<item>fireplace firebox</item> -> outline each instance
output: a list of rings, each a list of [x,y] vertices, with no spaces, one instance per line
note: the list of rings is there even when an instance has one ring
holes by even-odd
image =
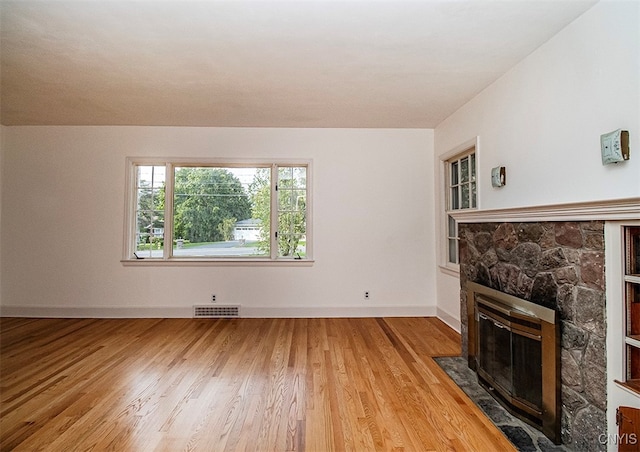
[[[477,372],[479,382],[501,403],[515,415],[539,429],[556,444],[560,442],[559,328],[557,328],[555,311],[475,283],[468,283],[469,367]]]

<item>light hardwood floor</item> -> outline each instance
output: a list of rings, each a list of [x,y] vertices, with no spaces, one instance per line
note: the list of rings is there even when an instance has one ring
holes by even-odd
[[[516,450],[430,357],[459,354],[459,335],[435,318],[295,319],[32,319],[1,318],[0,451],[12,450],[217,451],[343,451],[503,451]]]

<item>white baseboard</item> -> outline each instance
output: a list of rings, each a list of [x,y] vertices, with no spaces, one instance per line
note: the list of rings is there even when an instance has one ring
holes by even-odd
[[[436,315],[436,310],[434,306],[386,306],[382,307],[290,307],[282,308],[260,307],[243,307],[241,310],[242,317],[259,318],[332,318],[341,317],[345,318],[362,317],[431,317]]]
[[[437,312],[436,316],[445,323],[457,332],[460,333],[461,331],[461,322],[457,319],[445,311],[437,307]]]
[[[193,318],[193,306],[179,307],[56,307],[34,306],[0,306],[0,317],[68,318]],[[280,308],[266,307],[241,307],[241,317],[254,318],[314,318],[347,317],[430,317],[436,316],[436,306],[419,307],[415,306],[353,307],[284,307]]]
[[[188,318],[193,316],[193,307],[55,307],[33,306],[0,306],[0,317],[23,317],[46,318]]]

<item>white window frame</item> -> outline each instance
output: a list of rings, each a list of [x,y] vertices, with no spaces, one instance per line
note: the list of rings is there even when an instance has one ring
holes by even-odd
[[[439,212],[440,218],[440,233],[439,260],[441,270],[454,276],[458,276],[460,271],[458,250],[459,238],[457,237],[458,229],[458,222],[455,218],[455,214],[464,211],[474,211],[479,209],[480,200],[479,165],[480,161],[479,156],[479,137],[476,137],[459,145],[438,157],[439,171],[437,181],[437,190],[440,194],[439,198],[440,204]],[[459,160],[472,153],[475,154],[475,171],[476,203],[475,207],[452,209],[450,207],[450,163]],[[455,222],[455,233],[457,262],[451,262],[449,259],[449,240],[455,238],[449,234],[449,220],[450,216]]]
[[[301,266],[313,264],[313,202],[312,189],[313,185],[312,168],[312,159],[281,159],[265,160],[172,158],[126,157],[125,199],[123,255],[121,262],[125,265],[154,266],[172,265],[176,266],[211,265],[287,265]],[[135,242],[137,195],[137,166],[166,166],[165,194],[166,199],[173,199],[174,168],[184,166],[203,166],[236,168],[247,167],[260,167],[271,168],[271,202],[270,255],[257,257],[172,257],[173,247],[172,240],[164,240],[162,258],[139,259],[134,253],[136,249]],[[302,258],[278,257],[277,234],[278,215],[277,206],[278,198],[276,188],[278,167],[297,167],[307,168],[306,191],[306,256]],[[173,238],[173,202],[165,202],[165,219],[164,236]]]

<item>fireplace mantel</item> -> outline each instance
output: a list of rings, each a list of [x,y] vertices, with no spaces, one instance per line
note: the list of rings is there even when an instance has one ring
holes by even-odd
[[[561,204],[497,209],[462,209],[450,212],[451,216],[460,223],[509,222],[556,221],[580,221],[601,220],[605,221],[628,220],[640,218],[640,197],[632,198]]]

